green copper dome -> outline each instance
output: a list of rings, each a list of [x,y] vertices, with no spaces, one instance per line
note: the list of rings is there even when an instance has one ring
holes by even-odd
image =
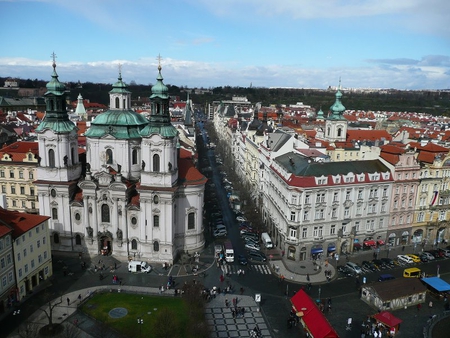
[[[342,94],[339,88],[337,92],[335,95],[336,99],[334,104],[330,107],[330,109],[332,113],[328,118],[330,120],[344,120],[346,119],[342,116],[345,110],[345,108],[341,102]]]
[[[166,87],[163,82],[163,78],[161,74],[161,67],[159,64],[158,68],[159,74],[158,72],[157,80],[156,84],[152,87],[151,92],[152,90],[152,94],[150,97],[150,99],[156,98],[167,99],[169,98],[167,85]]]
[[[152,95],[150,96],[151,106],[151,113],[149,119],[149,123],[140,133],[142,137],[149,137],[154,134],[158,134],[164,138],[172,138],[178,135],[177,129],[172,124],[169,109],[169,101],[168,88],[164,85],[161,73],[161,67],[159,64],[158,69],[157,83],[152,88]]]
[[[109,92],[110,94],[117,93],[126,94],[130,94],[131,92],[127,90],[127,86],[122,80],[121,73],[119,73],[119,77],[117,82],[113,85],[113,89]]]
[[[141,115],[131,110],[109,110],[99,115],[92,121],[91,126],[85,134],[87,137],[96,138],[100,138],[107,135],[110,135],[117,139],[129,139],[140,138],[140,132],[148,123],[147,119]]]
[[[64,95],[65,89],[65,85],[60,82],[59,82],[57,73],[56,72],[56,63],[53,63],[53,67],[52,80],[46,84],[47,91],[46,94],[53,93],[51,94],[58,95]]]
[[[56,72],[56,64],[54,60],[52,67],[53,66],[52,80],[46,84],[47,92],[44,94],[46,103],[46,112],[42,121],[36,129],[36,132],[40,133],[46,130],[51,130],[56,133],[69,133],[77,129],[76,125],[72,122],[69,119],[66,108],[65,93],[65,85],[59,82],[57,73]]]

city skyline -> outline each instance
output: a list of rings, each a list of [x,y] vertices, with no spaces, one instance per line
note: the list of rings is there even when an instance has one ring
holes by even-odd
[[[223,86],[288,87],[325,89],[329,86],[337,86],[341,77],[343,88],[450,89],[450,29],[446,23],[446,14],[450,8],[447,0],[399,0],[394,3],[389,0],[357,0],[349,2],[342,0],[325,0],[314,4],[305,0],[281,0],[274,6],[271,0],[213,0],[153,1],[135,0],[127,4],[119,1],[83,0],[75,2],[59,0],[0,0],[0,10],[4,27],[3,42],[5,47],[0,57],[0,74],[17,78],[47,80],[51,75],[52,52],[56,53],[57,70],[61,81],[115,83],[120,65],[125,83],[154,84],[158,54],[162,57],[164,83],[180,86],[209,88]]]

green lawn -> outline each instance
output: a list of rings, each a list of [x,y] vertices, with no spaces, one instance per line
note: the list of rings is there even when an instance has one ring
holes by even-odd
[[[150,296],[122,293],[100,293],[95,295],[82,306],[81,310],[106,325],[113,328],[127,336],[134,337],[189,337],[190,335],[186,330],[189,326],[189,311],[188,307],[182,298],[162,296]],[[128,313],[125,317],[119,318],[112,318],[108,315],[111,309],[121,307],[127,309]],[[143,325],[138,325],[138,318],[143,318]]]

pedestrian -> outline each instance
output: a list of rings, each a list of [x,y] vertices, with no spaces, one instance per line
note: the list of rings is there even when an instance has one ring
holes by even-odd
[[[327,300],[328,305],[331,305],[332,303],[331,297],[330,296]]]
[[[282,249],[282,257],[284,257],[285,253],[284,249],[283,251]]]
[[[117,268],[117,263],[115,261],[114,266],[115,271]]]
[[[225,301],[225,305],[228,309],[229,305],[229,302],[227,298]]]
[[[70,300],[71,299],[67,298],[67,303],[68,307],[70,304]]]
[[[420,311],[421,307],[421,303],[417,304],[417,310]]]
[[[309,283],[310,279],[309,273],[307,273],[306,278]]]
[[[403,245],[402,248],[402,252],[406,251],[405,250],[405,245]]]
[[[82,298],[81,294],[79,294],[78,299],[81,303]]]
[[[428,303],[429,308],[432,308],[433,307],[433,303],[430,299],[429,305]]]
[[[244,292],[244,288],[242,286],[240,289],[240,293],[242,296]]]
[[[232,301],[233,307],[236,307],[237,306],[237,302],[236,298],[233,298]]]

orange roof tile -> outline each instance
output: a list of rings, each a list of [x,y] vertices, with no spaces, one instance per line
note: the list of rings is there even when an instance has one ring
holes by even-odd
[[[0,207],[0,222],[9,227],[13,228],[13,237],[16,238],[20,236],[30,230],[46,221],[51,217],[47,216],[23,213],[15,211],[9,211]]]
[[[0,160],[6,153],[10,156],[14,162],[23,162],[24,159],[26,159],[26,155],[30,150],[36,157],[38,154],[38,142],[20,141],[4,147],[0,151]]]
[[[186,185],[194,185],[205,184],[207,181],[206,177],[202,174],[201,174],[197,168],[195,168],[194,163],[189,159],[184,158],[180,158],[178,162],[179,176],[179,183]]]

